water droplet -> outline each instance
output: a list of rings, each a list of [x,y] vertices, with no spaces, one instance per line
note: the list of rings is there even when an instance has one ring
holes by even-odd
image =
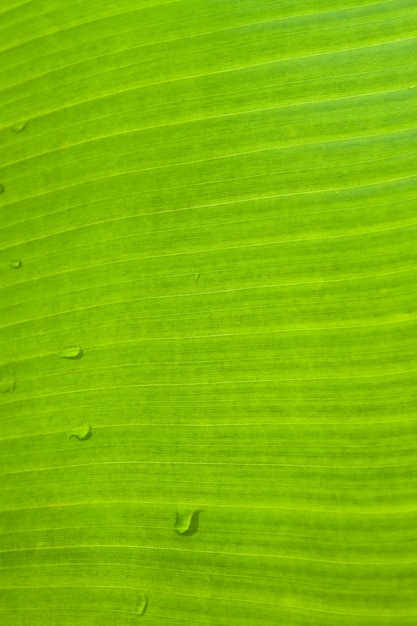
[[[200,273],[195,273],[194,276],[194,280],[197,281],[198,281],[200,277]]]
[[[148,599],[146,595],[144,594],[140,594],[137,599],[136,606],[136,613],[141,616],[144,615],[148,605]]]
[[[10,130],[16,134],[18,134],[25,130],[28,124],[28,123],[26,120],[25,122],[21,122],[17,123],[10,127]]]
[[[75,438],[81,441],[88,440],[92,435],[92,429],[90,425],[91,424],[83,423],[77,426],[73,429],[71,434],[69,438]]]
[[[72,345],[64,348],[59,354],[60,358],[73,359],[78,359],[82,357],[83,353],[82,349],[80,346],[76,345]]]
[[[20,268],[21,268],[22,264],[21,260],[17,259],[10,261],[10,267],[15,269]]]
[[[0,371],[0,393],[14,392],[16,384],[16,379],[14,374],[9,370],[3,367]]]
[[[179,534],[184,536],[188,536],[193,535],[198,531],[199,521],[199,515],[201,511],[197,510],[192,511],[184,513],[176,512],[176,519],[174,527],[175,531]]]
[[[5,191],[4,185],[0,183],[0,194],[4,193]]]

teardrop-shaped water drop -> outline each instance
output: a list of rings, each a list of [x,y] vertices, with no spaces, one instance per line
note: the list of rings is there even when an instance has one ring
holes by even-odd
[[[144,615],[148,605],[148,599],[146,595],[144,594],[139,594],[136,604],[136,614],[140,616]]]
[[[10,262],[10,267],[14,269],[16,269],[21,268],[22,264],[21,260],[19,259],[15,259]]]
[[[75,438],[81,441],[88,440],[92,435],[92,429],[90,424],[86,423],[83,423],[73,428],[69,438]]]
[[[26,128],[28,124],[27,120],[23,122],[21,122],[17,123],[10,127],[10,129],[13,133],[18,134],[24,131]]]
[[[59,354],[60,358],[71,359],[78,359],[82,357],[83,353],[82,348],[78,345],[72,345],[64,348]]]
[[[178,534],[183,535],[189,536],[194,534],[198,531],[199,519],[200,510],[194,510],[183,513],[176,511],[176,520],[174,525],[174,529]]]
[[[6,369],[2,369],[0,372],[0,393],[14,392],[16,384],[16,379],[14,374]]]

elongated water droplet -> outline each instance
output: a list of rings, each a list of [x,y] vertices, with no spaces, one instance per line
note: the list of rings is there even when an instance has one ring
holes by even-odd
[[[185,536],[189,536],[195,534],[198,530],[199,520],[199,516],[200,512],[198,509],[193,511],[189,511],[185,513],[176,512],[176,519],[174,527],[175,531],[179,534]]]
[[[76,345],[72,345],[66,347],[61,351],[59,355],[61,358],[72,359],[78,359],[82,357],[83,353],[82,349],[80,346]]]
[[[75,438],[81,441],[88,440],[92,435],[92,429],[90,425],[91,424],[83,423],[72,429],[72,432],[69,438]]]
[[[26,120],[25,122],[21,122],[17,123],[10,127],[10,130],[16,134],[18,134],[25,130],[28,124],[28,123]]]
[[[0,393],[14,392],[16,384],[16,379],[14,374],[6,368],[2,368],[0,371]]]
[[[22,264],[21,260],[17,259],[10,261],[10,267],[15,269],[20,268],[21,268]]]
[[[200,273],[195,273],[194,276],[194,280],[197,281],[198,281],[200,277]]]
[[[148,599],[146,595],[144,594],[140,594],[137,599],[136,608],[136,613],[141,616],[144,615],[148,605]]]

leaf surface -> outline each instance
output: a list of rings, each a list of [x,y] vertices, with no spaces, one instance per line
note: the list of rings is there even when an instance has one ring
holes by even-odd
[[[50,0],[3,0],[0,10],[0,343],[0,474],[0,622],[6,626],[413,626],[417,623],[416,480],[416,111],[417,8],[414,0],[171,0],[120,0],[115,3]]]

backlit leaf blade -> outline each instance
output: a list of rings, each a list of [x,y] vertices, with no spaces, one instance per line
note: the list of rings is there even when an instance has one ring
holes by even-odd
[[[415,354],[416,194],[416,7],[414,1],[312,0],[259,1],[249,0],[122,0],[118,3],[4,0],[0,8],[0,343],[0,474],[0,623],[6,626],[171,626],[187,624],[224,626],[415,626],[416,622],[416,358]]]

